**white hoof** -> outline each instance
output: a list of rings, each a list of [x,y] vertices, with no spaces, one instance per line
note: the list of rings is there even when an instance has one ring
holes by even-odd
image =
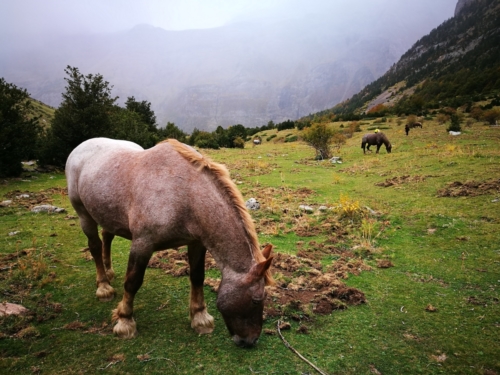
[[[114,299],[115,293],[114,289],[108,284],[100,284],[96,292],[96,295],[98,299],[102,302],[106,302],[110,301]]]
[[[113,331],[119,338],[126,339],[130,339],[136,337],[138,334],[136,327],[136,323],[133,318],[129,319],[123,318],[119,318],[118,323],[114,326]]]
[[[191,321],[191,327],[199,334],[208,334],[213,332],[214,328],[214,318],[205,310],[201,311],[203,312],[196,313],[193,317]]]

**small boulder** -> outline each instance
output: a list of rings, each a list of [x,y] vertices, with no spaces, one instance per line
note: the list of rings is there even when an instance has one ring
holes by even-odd
[[[20,305],[4,302],[0,304],[0,316],[11,315],[20,315],[25,314],[28,310],[24,307]]]
[[[314,211],[315,210],[311,207],[306,205],[300,205],[299,208],[302,211],[309,213],[313,213]]]
[[[246,204],[247,209],[253,210],[257,210],[260,209],[260,203],[254,198],[250,198],[250,199],[246,201],[245,206]]]
[[[31,209],[31,212],[37,213],[42,212],[57,213],[61,213],[67,211],[63,208],[60,208],[55,206],[49,205],[38,205],[40,206],[36,206]]]
[[[12,200],[6,200],[1,202],[0,201],[0,206],[2,207],[6,207],[10,206],[11,203],[12,205]]]

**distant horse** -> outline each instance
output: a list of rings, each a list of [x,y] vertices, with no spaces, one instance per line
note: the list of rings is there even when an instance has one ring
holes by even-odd
[[[370,146],[372,145],[376,145],[377,147],[376,153],[379,153],[379,150],[382,144],[384,144],[388,153],[391,153],[392,146],[387,137],[384,133],[380,132],[376,133],[369,133],[364,135],[362,139],[361,149],[362,148],[364,152],[365,153],[366,153],[365,149],[365,145],[368,151],[370,151]]]
[[[416,122],[414,123],[406,124],[405,127],[405,131],[407,136],[408,136],[410,129],[418,127],[423,128],[422,124],[420,122]]]
[[[69,198],[80,219],[81,227],[88,239],[88,244],[97,269],[97,297],[102,301],[113,300],[115,292],[110,283],[114,276],[111,260],[111,243],[115,235],[132,240],[125,280],[123,298],[113,313],[114,333],[123,338],[131,338],[137,335],[136,324],[133,318],[134,297],[142,284],[148,262],[155,251],[187,245],[191,284],[190,309],[191,327],[198,333],[211,333],[214,327],[214,319],[207,311],[203,291],[205,254],[209,249],[222,273],[222,280],[218,291],[217,306],[235,343],[240,346],[253,346],[257,341],[262,329],[265,286],[273,283],[270,271],[272,245],[261,251],[252,219],[246,208],[241,194],[232,181],[226,168],[209,160],[192,148],[173,139],[167,140],[146,151],[135,143],[104,138],[95,138],[84,142],[72,151],[65,165]],[[98,233],[98,224],[102,227],[102,242]]]

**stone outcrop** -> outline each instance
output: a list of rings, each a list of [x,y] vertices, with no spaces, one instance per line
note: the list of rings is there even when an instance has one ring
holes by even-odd
[[[454,15],[457,16],[466,8],[472,5],[478,1],[479,0],[458,0],[458,2],[456,6]]]

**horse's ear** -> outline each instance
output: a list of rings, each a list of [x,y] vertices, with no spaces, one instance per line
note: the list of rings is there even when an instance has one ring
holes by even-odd
[[[264,249],[262,251],[263,254],[266,259],[268,259],[269,258],[272,251],[273,245],[269,244],[267,245],[266,245]]]
[[[252,266],[252,267],[249,272],[246,276],[245,278],[245,282],[250,283],[255,282],[263,278],[266,272],[269,268],[271,265],[273,258],[274,257],[269,257],[269,258],[264,261],[263,261]]]

